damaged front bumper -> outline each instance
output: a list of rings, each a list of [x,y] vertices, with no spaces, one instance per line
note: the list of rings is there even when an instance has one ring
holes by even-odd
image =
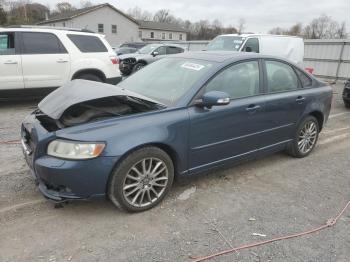
[[[26,118],[22,126],[22,132],[21,130],[23,153],[26,161],[37,181],[40,192],[48,199],[58,202],[69,200],[86,199],[96,198],[105,196],[109,175],[112,171],[114,166],[118,159],[117,157],[102,156],[97,158],[86,160],[70,160],[55,158],[46,154],[47,143],[57,138],[53,132],[47,132],[33,114]]]

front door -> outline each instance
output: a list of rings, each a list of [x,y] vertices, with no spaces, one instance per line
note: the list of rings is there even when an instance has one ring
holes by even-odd
[[[19,52],[18,38],[14,32],[1,32],[0,35],[0,90],[13,89],[17,89],[24,88],[24,85],[22,71],[22,65],[21,56]]]
[[[230,161],[244,157],[260,148],[260,134],[266,127],[266,120],[263,113],[264,109],[264,98],[260,95],[261,87],[260,82],[259,63],[255,60],[251,60],[229,66],[214,77],[204,88],[203,93],[210,91],[221,91],[226,93],[231,97],[231,101],[229,105],[221,106],[215,106],[209,109],[195,106],[189,108],[190,123],[189,164],[190,172],[196,172],[211,166],[219,165],[226,161]]]
[[[68,79],[70,72],[70,57],[65,48],[57,37],[56,35],[50,33],[36,32],[21,32],[23,49],[22,53],[23,75],[25,88],[57,87],[63,85]]]

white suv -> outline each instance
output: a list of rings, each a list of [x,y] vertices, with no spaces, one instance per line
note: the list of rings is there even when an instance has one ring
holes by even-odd
[[[68,29],[66,28],[62,29],[32,26],[22,26],[11,28],[0,28],[0,91],[8,91],[18,95],[18,89],[32,91],[48,88],[51,89],[56,88],[74,79],[84,79],[115,84],[121,80],[120,73],[118,66],[118,60],[111,47],[102,35],[82,30]]]

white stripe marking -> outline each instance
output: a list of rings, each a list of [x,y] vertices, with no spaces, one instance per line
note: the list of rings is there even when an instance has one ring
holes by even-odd
[[[341,112],[343,113],[334,114],[329,116],[330,119],[336,117],[344,115],[350,113],[348,112]]]
[[[44,199],[39,199],[41,200],[37,200],[24,203],[17,204],[9,207],[7,207],[0,209],[0,213],[4,213],[10,211],[15,210],[26,207],[26,206],[30,206],[38,204],[45,202],[47,201]]]
[[[328,134],[337,132],[346,130],[350,129],[350,125],[349,127],[345,127],[336,129],[330,129],[328,132],[328,130],[321,133],[326,134]]]
[[[346,137],[350,136],[350,134],[346,133],[341,135],[335,136],[333,136],[324,140],[318,141],[320,142],[317,144],[322,145],[328,144],[341,139],[348,138]]]

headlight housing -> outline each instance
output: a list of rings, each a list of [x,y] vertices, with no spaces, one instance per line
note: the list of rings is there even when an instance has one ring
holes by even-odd
[[[55,157],[69,159],[89,159],[97,157],[100,155],[105,147],[104,143],[85,142],[73,141],[59,140],[55,140],[50,142],[47,149],[47,154]]]

